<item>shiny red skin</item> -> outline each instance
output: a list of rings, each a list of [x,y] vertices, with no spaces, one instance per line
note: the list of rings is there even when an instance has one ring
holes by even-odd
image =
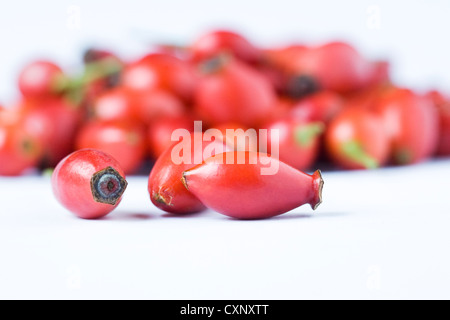
[[[231,150],[248,151],[258,151],[259,148],[258,143],[258,139],[255,139],[255,141],[250,141],[246,134],[247,130],[251,129],[255,130],[256,129],[246,127],[241,125],[237,123],[225,123],[212,128],[220,131],[222,136],[221,140],[229,146]]]
[[[67,209],[79,217],[85,219],[97,219],[105,216],[117,207],[121,199],[114,205],[96,202],[92,194],[91,187],[91,179],[94,174],[108,167],[113,167],[125,180],[125,174],[116,160],[106,153],[92,149],[84,149],[76,151],[65,158],[57,165],[52,175],[52,186],[53,192],[58,201]]]
[[[140,60],[129,65],[124,70],[122,76],[122,85],[135,91],[143,91],[159,89],[166,90],[175,94],[185,101],[191,101],[196,85],[197,76],[192,66],[187,62],[170,55],[161,53],[155,53],[146,56]]]
[[[378,101],[373,109],[383,118],[384,123],[384,127],[391,141],[391,157],[393,162],[397,164],[414,164],[426,160],[434,154],[437,148],[439,136],[439,118],[437,110],[429,99],[420,96],[407,89],[397,89]]]
[[[212,58],[222,53],[228,53],[245,62],[252,63],[259,61],[261,57],[261,51],[253,45],[241,35],[230,31],[220,30],[216,30],[208,33],[202,36],[197,40],[194,43],[191,48],[192,58],[196,62]]]
[[[130,91],[123,87],[117,87],[115,88],[101,93],[95,100],[90,110],[90,117],[99,121],[139,121],[139,118],[135,111],[136,99],[134,94]]]
[[[328,123],[342,110],[344,101],[339,94],[329,91],[322,91],[317,93],[310,95],[294,104],[290,113],[293,117],[300,120],[309,121],[320,121],[326,123]]]
[[[432,100],[435,106],[438,111],[440,120],[440,124],[439,141],[437,149],[436,154],[440,156],[450,156],[450,98],[447,98],[437,91],[430,91],[426,96]]]
[[[157,159],[173,142],[171,139],[172,133],[174,130],[182,128],[187,130],[190,132],[194,132],[194,120],[187,117],[180,117],[176,118],[163,118],[149,126],[147,132],[147,143],[150,154],[153,158]]]
[[[225,160],[227,155],[221,154],[206,159],[204,163],[184,172],[184,182],[188,190],[204,203],[207,207],[227,216],[238,219],[264,219],[279,215],[308,203],[315,209],[320,203],[322,182],[319,170],[311,176],[295,169],[290,166],[264,154],[253,152],[243,152],[246,160],[244,164],[237,164],[237,158],[240,152],[233,152],[230,156],[235,158],[235,164],[227,164]],[[261,175],[261,168],[266,167],[264,160],[272,164],[277,164],[279,168],[277,173],[272,175]],[[254,161],[253,165],[250,161]]]
[[[131,174],[136,172],[142,164],[146,154],[146,148],[145,133],[144,129],[137,125],[127,122],[99,122],[95,121],[84,125],[80,130],[76,139],[76,148],[81,149],[90,148],[102,151],[110,155],[116,159],[126,174]]]
[[[21,174],[26,170],[35,167],[42,155],[42,143],[25,128],[20,118],[20,114],[16,110],[4,109],[0,109],[0,176],[16,176]]]
[[[63,72],[60,67],[53,63],[48,61],[36,61],[26,65],[19,75],[18,82],[19,89],[24,97],[36,99],[45,98],[56,94],[56,87],[58,79],[63,76]]]
[[[347,92],[360,89],[370,84],[373,80],[374,74],[379,72],[377,66],[364,59],[354,48],[347,44],[342,42],[332,42],[321,46],[310,48],[299,55],[297,59],[291,62],[290,71],[292,75],[308,75],[314,78],[323,89],[339,92]]]
[[[372,169],[383,166],[388,160],[390,151],[390,142],[388,134],[384,131],[383,120],[380,116],[367,110],[359,109],[348,109],[343,112],[333,119],[327,128],[325,136],[325,144],[326,150],[331,159],[339,166],[346,169]],[[356,145],[364,155],[349,151],[349,144]]]
[[[45,100],[33,101],[22,101],[19,105],[23,118],[24,124],[29,132],[39,139],[44,144],[44,152],[42,162],[43,165],[53,167],[63,158],[74,150],[74,141],[76,133],[80,125],[82,118],[81,110],[76,106],[61,98],[50,98]]]
[[[154,90],[136,93],[134,97],[135,99],[135,113],[139,119],[139,120],[147,125],[152,125],[153,123],[165,118],[180,118],[186,114],[186,108],[182,100],[168,91],[158,89]]]
[[[252,127],[264,120],[270,115],[274,106],[276,99],[274,89],[265,77],[255,70],[240,62],[231,60],[226,60],[218,69],[211,73],[204,76],[200,81],[196,92],[194,109],[204,120],[212,125],[216,125],[228,122],[238,122],[245,126]]]
[[[181,180],[183,172],[195,166],[194,159],[196,155],[193,142],[191,152],[191,164],[186,164],[182,163],[177,165],[172,161],[171,152],[177,144],[177,141],[163,152],[156,162],[149,176],[148,187],[150,198],[153,204],[162,210],[170,213],[179,214],[186,214],[200,212],[206,209],[204,205],[191,193],[186,189]],[[204,160],[203,153],[206,147],[213,147],[226,152],[231,149],[219,141],[213,141],[211,142],[203,142],[200,149],[202,153],[201,160]],[[194,135],[193,133],[190,138],[193,139]]]
[[[306,122],[301,120],[297,120],[293,118],[285,118],[283,119],[270,122],[265,126],[269,131],[268,136],[267,151],[270,155],[273,149],[278,143],[279,160],[299,170],[306,170],[312,167],[319,154],[320,140],[325,125],[321,122]],[[279,134],[279,140],[272,141],[271,137],[270,130],[278,130]]]
[[[288,73],[292,71],[292,66],[293,62],[302,59],[303,55],[307,52],[308,48],[309,47],[299,44],[289,46],[275,49],[267,49],[263,51],[263,63],[272,66],[284,73]]]

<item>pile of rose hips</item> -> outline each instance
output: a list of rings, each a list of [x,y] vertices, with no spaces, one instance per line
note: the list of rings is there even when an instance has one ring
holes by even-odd
[[[270,143],[278,143],[280,162],[302,171],[310,169],[318,161],[331,162],[343,169],[371,169],[390,164],[404,165],[416,163],[434,156],[450,156],[450,99],[437,91],[421,94],[397,86],[390,81],[388,63],[384,61],[369,61],[347,43],[333,42],[317,46],[297,44],[275,49],[260,49],[239,34],[227,31],[214,31],[204,35],[186,48],[163,46],[135,61],[125,62],[111,52],[92,49],[84,54],[84,70],[78,76],[68,76],[54,62],[36,61],[26,66],[19,75],[18,83],[22,96],[17,105],[7,108],[0,107],[0,175],[13,176],[25,173],[30,169],[53,167],[73,151],[88,148],[102,151],[116,159],[121,169],[116,168],[114,176],[137,173],[146,159],[158,159],[151,174],[149,187],[152,201],[165,210],[178,213],[199,211],[206,205],[216,207],[196,191],[199,181],[190,183],[190,177],[183,180],[190,191],[174,204],[161,186],[168,178],[168,171],[178,171],[177,182],[188,168],[179,166],[171,169],[167,154],[173,130],[180,128],[194,131],[193,120],[202,120],[204,129],[216,128],[225,134],[227,129],[279,129],[279,141],[270,141],[267,150],[245,150],[271,153]],[[175,186],[184,192],[186,188],[181,182]]]

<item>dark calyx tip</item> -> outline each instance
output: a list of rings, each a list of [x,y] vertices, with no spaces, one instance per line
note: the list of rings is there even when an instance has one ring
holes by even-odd
[[[295,98],[301,98],[314,93],[320,90],[320,87],[317,81],[312,77],[308,75],[298,75],[293,77],[288,81],[287,88],[287,93],[290,97]]]
[[[113,205],[116,205],[119,200],[123,194],[128,184],[126,180],[112,167],[108,167],[94,174],[91,179],[91,189],[93,197],[96,202]]]
[[[322,175],[320,170],[316,170],[313,175],[314,177],[314,183],[316,187],[316,191],[317,190],[315,203],[311,205],[314,211],[315,210],[316,210],[322,202],[322,193],[324,182]]]

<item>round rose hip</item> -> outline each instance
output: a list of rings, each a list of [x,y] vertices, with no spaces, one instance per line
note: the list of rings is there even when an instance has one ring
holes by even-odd
[[[60,203],[67,209],[79,217],[86,219],[94,219],[103,217],[113,210],[119,203],[124,192],[127,186],[124,173],[116,160],[106,153],[93,149],[82,149],[71,154],[62,160],[57,166],[52,176],[52,186],[54,194]]]

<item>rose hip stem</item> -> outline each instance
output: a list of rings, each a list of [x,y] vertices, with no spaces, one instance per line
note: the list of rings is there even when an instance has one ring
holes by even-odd
[[[108,154],[94,149],[82,149],[71,154],[61,161],[55,169],[52,176],[52,185],[54,193],[59,202],[67,209],[79,217],[86,219],[94,219],[103,217],[113,210],[118,205],[127,186],[125,175],[118,162]]]
[[[282,214],[295,208],[308,203],[315,210],[322,201],[322,194],[323,180],[319,169],[312,176],[302,172],[266,154],[253,152],[233,152],[227,157],[227,153],[219,154],[206,159],[204,163],[184,172],[182,181],[186,188],[208,207],[222,214],[239,219],[262,219]],[[278,167],[277,171],[271,175],[261,175],[261,168]],[[234,163],[227,163],[227,159],[234,157]],[[244,156],[245,163],[236,161]]]

